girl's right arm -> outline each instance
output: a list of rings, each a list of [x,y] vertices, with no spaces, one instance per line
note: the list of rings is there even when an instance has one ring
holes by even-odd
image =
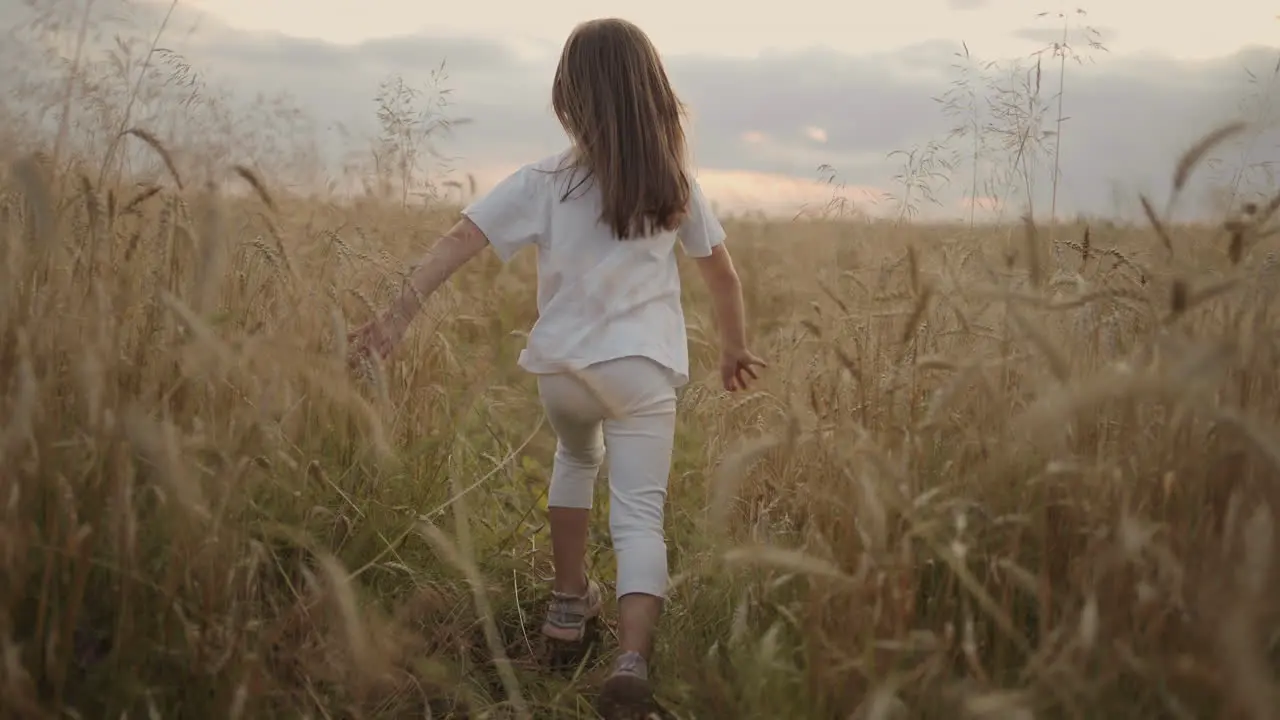
[[[722,244],[717,244],[708,256],[695,259],[696,265],[712,296],[713,309],[721,340],[721,352],[720,369],[724,388],[729,391],[747,388],[747,378],[757,379],[754,367],[767,367],[766,363],[748,349],[745,330],[745,314],[741,283],[727,248]]]

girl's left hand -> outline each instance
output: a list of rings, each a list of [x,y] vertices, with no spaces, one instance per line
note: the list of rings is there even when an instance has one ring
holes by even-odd
[[[354,367],[362,360],[368,358],[371,353],[376,353],[381,360],[387,358],[402,338],[405,330],[400,323],[389,317],[376,319],[367,323],[348,335],[348,339],[351,349],[348,362]]]

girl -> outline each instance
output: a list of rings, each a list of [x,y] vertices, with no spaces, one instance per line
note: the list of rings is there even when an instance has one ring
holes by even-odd
[[[765,363],[747,348],[740,281],[723,242],[726,234],[687,168],[682,105],[674,94],[655,48],[641,29],[623,20],[605,19],[579,24],[567,40],[553,81],[553,107],[572,144],[565,152],[521,168],[463,211],[463,218],[434,246],[408,279],[409,286],[381,317],[351,334],[355,352],[387,355],[401,339],[424,301],[464,263],[491,245],[504,262],[528,244],[537,247],[539,315],[518,362],[537,377],[539,395],[558,440],[548,498],[555,575],[552,598],[541,632],[555,641],[577,642],[602,605],[601,588],[584,572],[588,519],[597,474],[608,450],[611,534],[616,557],[621,652],[599,698],[606,719],[647,712],[652,702],[647,666],[668,581],[663,515],[675,424],[676,388],[688,381],[688,350],[675,251],[677,240],[696,263],[712,297],[721,340],[720,373],[725,390],[743,389]]]

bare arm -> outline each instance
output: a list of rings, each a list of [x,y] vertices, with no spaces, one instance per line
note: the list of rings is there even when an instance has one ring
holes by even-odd
[[[745,333],[745,313],[740,280],[727,248],[722,244],[714,247],[710,256],[695,259],[697,267],[712,296],[713,309],[721,340],[722,350],[729,353],[738,353],[746,350],[747,344]]]
[[[410,325],[425,301],[460,268],[484,249],[489,243],[487,237],[469,218],[463,217],[429,249],[414,267],[399,297],[387,310],[385,321],[393,324],[402,330]]]
[[[696,260],[698,268],[711,293],[716,321],[719,328],[721,344],[720,373],[724,389],[730,392],[747,388],[749,380],[757,379],[755,368],[768,366],[765,362],[748,349],[745,328],[745,314],[741,283],[727,248],[722,244],[714,247],[710,255]]]

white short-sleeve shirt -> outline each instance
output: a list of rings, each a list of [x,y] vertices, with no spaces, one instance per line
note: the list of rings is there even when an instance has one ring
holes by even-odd
[[[537,303],[539,316],[518,361],[520,366],[533,373],[546,374],[579,370],[597,363],[628,356],[645,356],[667,369],[676,387],[688,382],[688,345],[675,252],[678,242],[690,257],[707,257],[726,235],[698,184],[693,180],[689,212],[678,231],[662,232],[646,237],[620,240],[603,220],[599,189],[589,180],[562,202],[566,190],[583,178],[580,172],[555,172],[566,165],[567,151],[520,168],[462,212],[483,231],[504,263],[528,244],[537,247]]]

